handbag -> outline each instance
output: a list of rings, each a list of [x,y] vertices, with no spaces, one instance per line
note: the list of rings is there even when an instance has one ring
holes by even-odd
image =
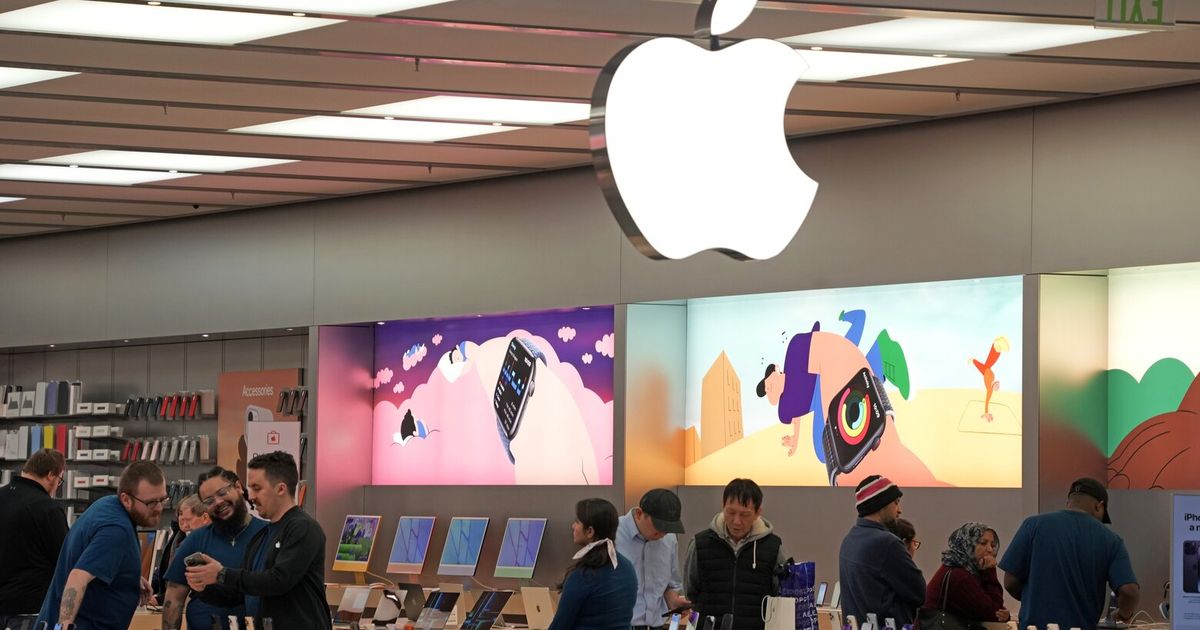
[[[810,561],[797,563],[790,558],[779,570],[779,596],[795,598],[795,630],[818,630],[817,616],[814,593],[815,571],[815,563]]]
[[[939,608],[932,608],[922,607],[918,611],[915,630],[984,630],[980,623],[964,619],[960,616],[947,610],[948,593],[952,572],[948,570],[943,580],[943,582]]]
[[[796,630],[795,607],[795,598],[789,597],[783,597],[765,596],[762,603],[762,618],[764,622],[764,630]]]

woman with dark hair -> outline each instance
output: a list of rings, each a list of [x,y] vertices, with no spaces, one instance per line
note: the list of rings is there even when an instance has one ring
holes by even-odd
[[[915,526],[908,520],[901,518],[897,518],[892,524],[888,525],[889,530],[904,543],[906,549],[910,556],[915,559],[915,553],[921,547],[921,542],[916,539],[916,533]]]
[[[1011,613],[1004,607],[1003,590],[996,576],[997,554],[1000,539],[994,530],[981,523],[967,523],[953,532],[948,539],[948,547],[942,554],[942,565],[931,579],[927,587],[925,608],[944,610],[971,621],[980,622],[1008,622]]]
[[[630,560],[617,552],[614,543],[618,522],[617,511],[611,503],[603,499],[593,498],[579,501],[576,505],[576,518],[572,525],[573,542],[583,548],[573,557],[576,561],[566,572],[558,608],[549,630],[629,630],[637,589],[637,577]]]

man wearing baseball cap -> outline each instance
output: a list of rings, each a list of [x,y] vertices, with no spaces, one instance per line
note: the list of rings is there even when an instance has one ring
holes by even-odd
[[[681,503],[676,494],[667,489],[655,488],[644,494],[637,506],[619,519],[616,542],[618,552],[631,560],[637,576],[638,592],[630,625],[636,630],[662,627],[666,619],[662,616],[670,610],[683,607],[690,608],[691,604],[682,593],[682,581],[679,570],[676,534],[685,533],[681,520]]]
[[[1110,523],[1108,493],[1101,481],[1085,477],[1075,481],[1069,486],[1066,509],[1029,517],[1022,523],[999,564],[1004,573],[1004,585],[1009,594],[1020,601],[1020,627],[1036,626],[1043,627],[1054,622],[1061,628],[1095,629],[1104,611],[1106,584],[1118,593],[1116,620],[1126,622],[1132,618],[1141,594],[1122,538],[1104,525]]]
[[[915,564],[904,543],[888,529],[901,516],[900,500],[903,494],[899,487],[888,479],[879,475],[870,475],[857,485],[855,497],[858,518],[842,542],[839,555],[839,575],[842,591],[842,611],[844,616],[853,615],[859,623],[867,621],[869,613],[875,613],[880,624],[891,618],[897,628],[912,624],[917,610],[925,600],[926,583],[921,571]]]

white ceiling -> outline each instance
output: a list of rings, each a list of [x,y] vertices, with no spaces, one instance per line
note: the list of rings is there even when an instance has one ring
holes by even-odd
[[[343,23],[233,46],[161,43],[0,30],[0,66],[72,72],[80,74],[0,90],[0,165],[107,148],[294,160],[285,164],[129,186],[115,186],[0,180],[0,196],[26,199],[0,204],[0,237],[31,235],[470,180],[589,164],[587,121],[529,128],[433,144],[283,137],[230,133],[229,129],[443,94],[520,97],[587,103],[600,68],[620,49],[654,36],[691,37],[698,0],[459,0],[384,17],[352,18]],[[1176,1],[1176,27],[1117,39],[1017,54],[974,56],[974,61],[835,83],[798,83],[791,95],[784,128],[793,136],[829,133],[1200,82],[1200,2]],[[891,0],[806,2],[760,1],[754,13],[729,38],[781,38],[907,16],[1039,21],[1091,25],[1095,0]],[[0,13],[40,4],[40,0],[0,0]],[[113,4],[145,4],[144,0],[101,0]]]

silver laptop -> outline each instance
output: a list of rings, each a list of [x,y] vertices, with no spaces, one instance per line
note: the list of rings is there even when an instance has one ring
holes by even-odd
[[[527,623],[530,630],[547,630],[552,622],[555,610],[549,588],[543,587],[522,587],[521,591]]]

